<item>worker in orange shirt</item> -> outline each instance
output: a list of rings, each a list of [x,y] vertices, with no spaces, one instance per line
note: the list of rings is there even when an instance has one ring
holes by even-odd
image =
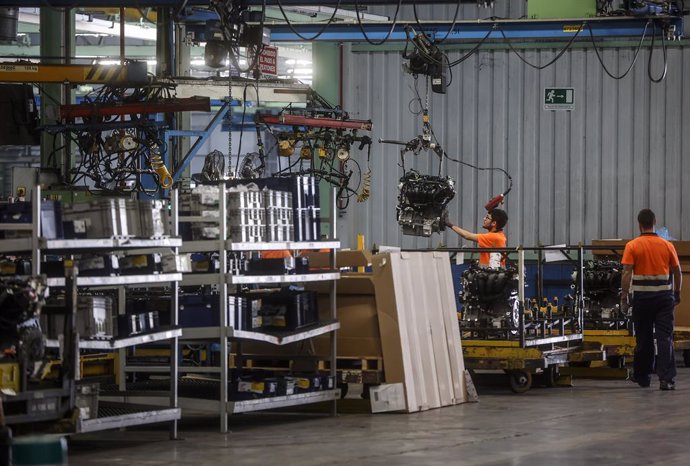
[[[507,214],[503,209],[494,208],[489,210],[483,220],[482,227],[489,232],[485,233],[473,233],[447,221],[447,226],[464,239],[478,243],[480,248],[505,248],[507,243],[506,237],[503,230],[508,220]],[[479,265],[483,267],[489,267],[494,268],[505,267],[505,260],[504,255],[500,252],[481,252],[479,259]]]
[[[655,231],[655,214],[649,209],[642,209],[637,216],[641,235],[626,244],[622,260],[623,269],[621,285],[621,310],[626,312],[632,303],[632,317],[635,332],[636,344],[634,357],[632,381],[643,387],[649,387],[655,367],[655,355],[654,336],[657,344],[656,373],[660,382],[660,390],[674,390],[676,373],[673,343],[674,317],[674,307],[679,304],[682,282],[681,269],[675,248],[671,243],[659,237]],[[632,302],[629,294],[632,289],[633,295]]]

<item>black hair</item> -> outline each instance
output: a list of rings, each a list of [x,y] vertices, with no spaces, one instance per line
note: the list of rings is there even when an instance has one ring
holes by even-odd
[[[642,209],[639,213],[637,219],[641,227],[645,229],[649,229],[653,228],[653,227],[656,222],[655,213],[650,209]]]
[[[492,221],[495,221],[497,230],[499,231],[503,229],[507,223],[508,219],[507,213],[501,209],[495,208],[488,211],[489,215],[491,215]]]

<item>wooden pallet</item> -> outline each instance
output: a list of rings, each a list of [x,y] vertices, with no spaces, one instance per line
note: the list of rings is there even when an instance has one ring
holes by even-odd
[[[326,374],[331,371],[331,361],[317,356],[312,357],[304,356],[285,357],[279,358],[274,356],[254,355],[242,355],[242,366],[247,369],[264,370],[276,372],[318,372]],[[341,383],[381,384],[384,380],[383,367],[383,359],[379,357],[337,357],[336,362],[336,368],[337,380]],[[234,368],[239,361],[237,354],[232,354],[230,360],[230,366]]]
[[[351,370],[374,371],[379,371],[383,370],[383,359],[380,357],[336,357],[336,370]],[[319,360],[319,370],[330,370],[331,366],[331,361],[327,360]]]

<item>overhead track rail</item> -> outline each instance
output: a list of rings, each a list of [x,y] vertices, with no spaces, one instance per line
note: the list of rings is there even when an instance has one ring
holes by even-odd
[[[454,26],[449,22],[421,22],[424,31],[431,40],[441,40],[445,43],[482,40],[495,40],[503,42],[507,39],[522,40],[557,39],[570,40],[577,33],[586,28],[591,28],[592,34],[598,38],[640,37],[644,34],[649,21],[658,22],[660,27],[656,29],[657,35],[670,31],[674,38],[683,37],[683,22],[681,17],[663,17],[636,17],[590,18],[579,20],[489,20],[457,21]],[[387,38],[391,41],[406,41],[405,23],[397,23],[391,32],[392,22],[378,22],[361,24],[369,40],[381,40]],[[334,23],[313,40],[347,42],[362,42],[366,40],[364,32],[350,24]],[[280,42],[301,41],[300,37],[287,25],[270,24],[271,41]],[[302,34],[313,35],[323,27],[319,24],[298,23],[291,25]],[[582,40],[589,40],[587,34],[582,34]]]
[[[52,83],[95,84],[120,83],[126,82],[131,83],[144,83],[148,82],[145,62],[127,62],[123,65],[92,65],[60,64],[52,65],[21,62],[5,62],[0,64],[0,82],[37,83]]]
[[[0,6],[5,7],[75,7],[78,2],[80,7],[136,7],[140,8],[149,7],[179,7],[182,2],[178,0],[85,0],[77,2],[74,0],[0,0]],[[344,0],[340,2],[336,0],[321,0],[317,1],[301,0],[279,0],[283,6],[331,6],[338,5],[343,6],[355,4],[355,0]],[[402,4],[414,4],[418,5],[433,4],[456,4],[459,0],[402,0]],[[400,0],[358,0],[356,3],[361,6],[372,5],[398,4]],[[278,4],[278,0],[244,0],[244,4],[248,6],[260,6],[264,4],[268,6],[274,6]],[[186,6],[209,6],[209,0],[186,0]],[[485,4],[476,0],[460,0],[462,4]]]

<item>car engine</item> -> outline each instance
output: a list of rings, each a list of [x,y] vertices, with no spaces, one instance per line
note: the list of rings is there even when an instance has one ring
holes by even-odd
[[[430,237],[433,233],[439,233],[445,229],[447,218],[446,206],[455,197],[455,182],[449,177],[443,177],[428,175],[422,175],[411,169],[403,175],[399,182],[399,191],[397,211],[397,219],[405,235]]]
[[[594,329],[611,326],[606,322],[621,321],[628,318],[620,310],[620,303],[622,268],[619,262],[608,260],[594,260],[585,262],[583,274],[584,300],[584,316],[585,328]],[[573,275],[577,280],[577,271]]]
[[[460,324],[462,328],[480,328],[485,329],[492,328],[513,329],[517,331],[519,323],[520,306],[518,292],[519,279],[517,269],[513,267],[502,269],[495,269],[483,268],[475,264],[462,273],[463,289],[461,297],[463,306]]]

